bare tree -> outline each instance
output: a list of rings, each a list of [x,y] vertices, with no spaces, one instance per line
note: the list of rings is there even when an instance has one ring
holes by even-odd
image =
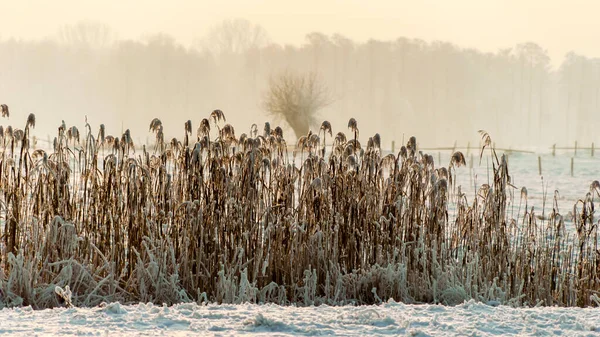
[[[270,79],[269,87],[265,94],[263,104],[266,111],[274,117],[282,119],[289,124],[298,138],[307,133],[311,127],[317,123],[316,116],[318,111],[331,103],[330,96],[325,86],[318,77],[316,73],[311,73],[302,75],[286,71]]]
[[[73,25],[65,25],[61,27],[58,33],[58,37],[60,41],[68,45],[87,48],[103,48],[111,45],[115,39],[115,33],[106,25],[102,23],[93,21],[81,21]]]
[[[202,49],[208,49],[216,55],[229,54],[242,54],[249,50],[263,47],[269,44],[270,40],[266,31],[262,26],[253,24],[249,21],[244,19],[237,19],[233,20],[226,20],[212,28],[205,38],[196,41],[196,45]]]

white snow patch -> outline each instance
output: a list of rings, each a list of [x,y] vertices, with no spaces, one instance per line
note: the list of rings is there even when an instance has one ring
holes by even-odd
[[[121,335],[135,336],[242,335],[280,335],[292,336],[333,335],[356,336],[370,335],[455,336],[469,335],[480,336],[515,335],[584,336],[600,334],[600,308],[560,308],[556,307],[516,308],[490,303],[470,301],[453,307],[438,305],[412,305],[389,301],[381,305],[371,306],[314,306],[304,307],[248,304],[226,305],[185,303],[169,307],[150,304],[124,305],[117,303],[104,304],[93,308],[61,308],[36,311],[28,307],[0,310],[0,333],[16,336],[53,335],[92,336]]]

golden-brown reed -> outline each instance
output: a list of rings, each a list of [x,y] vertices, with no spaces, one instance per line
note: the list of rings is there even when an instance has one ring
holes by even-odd
[[[577,202],[573,209],[575,232],[568,232],[555,199],[552,213],[541,221],[527,203],[526,189],[521,195],[517,218],[510,218],[510,180],[505,156],[497,157],[488,134],[483,133],[484,149],[490,151],[493,175],[491,182],[480,187],[476,197],[471,201],[454,186],[456,167],[466,164],[462,152],[453,153],[448,167],[436,166],[431,156],[418,152],[414,136],[397,154],[382,155],[380,135],[372,136],[364,149],[359,143],[357,120],[349,120],[350,138],[339,132],[326,156],[325,134],[332,136],[331,125],[324,121],[318,134],[310,133],[300,139],[291,157],[281,129],[266,125],[262,136],[254,124],[250,134],[237,137],[220,110],[216,110],[198,127],[196,143],[190,142],[191,121],[184,124],[184,141],[165,142],[161,120],[153,119],[149,129],[156,134],[156,147],[135,149],[128,130],[120,137],[106,136],[103,125],[95,138],[89,124],[82,140],[76,127],[60,126],[51,152],[29,148],[29,128],[36,124],[32,114],[22,131],[8,127],[1,137],[3,150],[0,159],[0,214],[4,222],[1,231],[0,306],[31,305],[38,309],[62,305],[54,287],[71,286],[74,305],[94,306],[104,301],[173,303],[195,301],[319,304],[376,303],[392,298],[404,302],[456,304],[469,299],[516,305],[539,305],[583,306],[600,304],[600,254],[597,244],[597,222],[593,221],[594,198],[600,195],[600,184],[594,182],[587,197]],[[456,215],[448,215],[451,201]]]

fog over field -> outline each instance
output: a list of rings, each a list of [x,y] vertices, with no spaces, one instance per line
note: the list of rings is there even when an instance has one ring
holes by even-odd
[[[24,125],[27,114],[35,113],[39,122],[34,132],[42,141],[54,136],[61,121],[83,128],[86,116],[94,131],[103,122],[109,134],[119,135],[129,127],[136,143],[144,143],[154,138],[148,131],[149,121],[156,116],[163,121],[166,137],[181,136],[184,122],[190,119],[195,127],[215,109],[221,109],[239,133],[248,131],[251,123],[281,125],[290,140],[294,134],[284,121],[267,116],[262,103],[270,78],[284,71],[316,74],[328,92],[330,104],[319,111],[320,120],[330,120],[334,131],[345,130],[349,117],[357,118],[363,138],[379,132],[387,149],[392,140],[401,142],[414,134],[422,146],[445,146],[479,141],[478,129],[488,130],[499,146],[547,148],[553,144],[598,143],[600,100],[600,25],[593,16],[600,6],[583,1],[530,1],[526,6],[517,1],[454,1],[449,3],[394,1],[317,1],[299,2],[253,1],[198,2],[192,1],[102,2],[60,1],[0,2],[0,102],[11,108],[11,118],[2,124]]]

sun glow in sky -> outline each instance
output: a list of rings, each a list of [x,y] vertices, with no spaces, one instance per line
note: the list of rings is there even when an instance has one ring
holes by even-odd
[[[226,19],[245,18],[264,27],[274,42],[281,43],[302,44],[307,33],[317,31],[327,34],[340,33],[358,41],[364,41],[371,38],[383,40],[394,39],[398,37],[419,38],[426,41],[441,40],[452,42],[460,46],[493,52],[500,48],[509,48],[526,41],[534,41],[548,50],[554,64],[560,64],[565,53],[572,51],[591,57],[600,57],[600,21],[596,18],[600,10],[600,2],[589,0],[485,0],[422,1],[389,0],[360,1],[322,0],[231,0],[209,1],[177,0],[164,1],[156,0],[133,1],[129,0],[51,0],[0,0],[0,38],[40,39],[55,36],[61,25],[75,23],[82,20],[98,21],[106,24],[121,38],[139,38],[145,35],[161,32],[170,34],[186,46],[205,35],[211,27]]]

